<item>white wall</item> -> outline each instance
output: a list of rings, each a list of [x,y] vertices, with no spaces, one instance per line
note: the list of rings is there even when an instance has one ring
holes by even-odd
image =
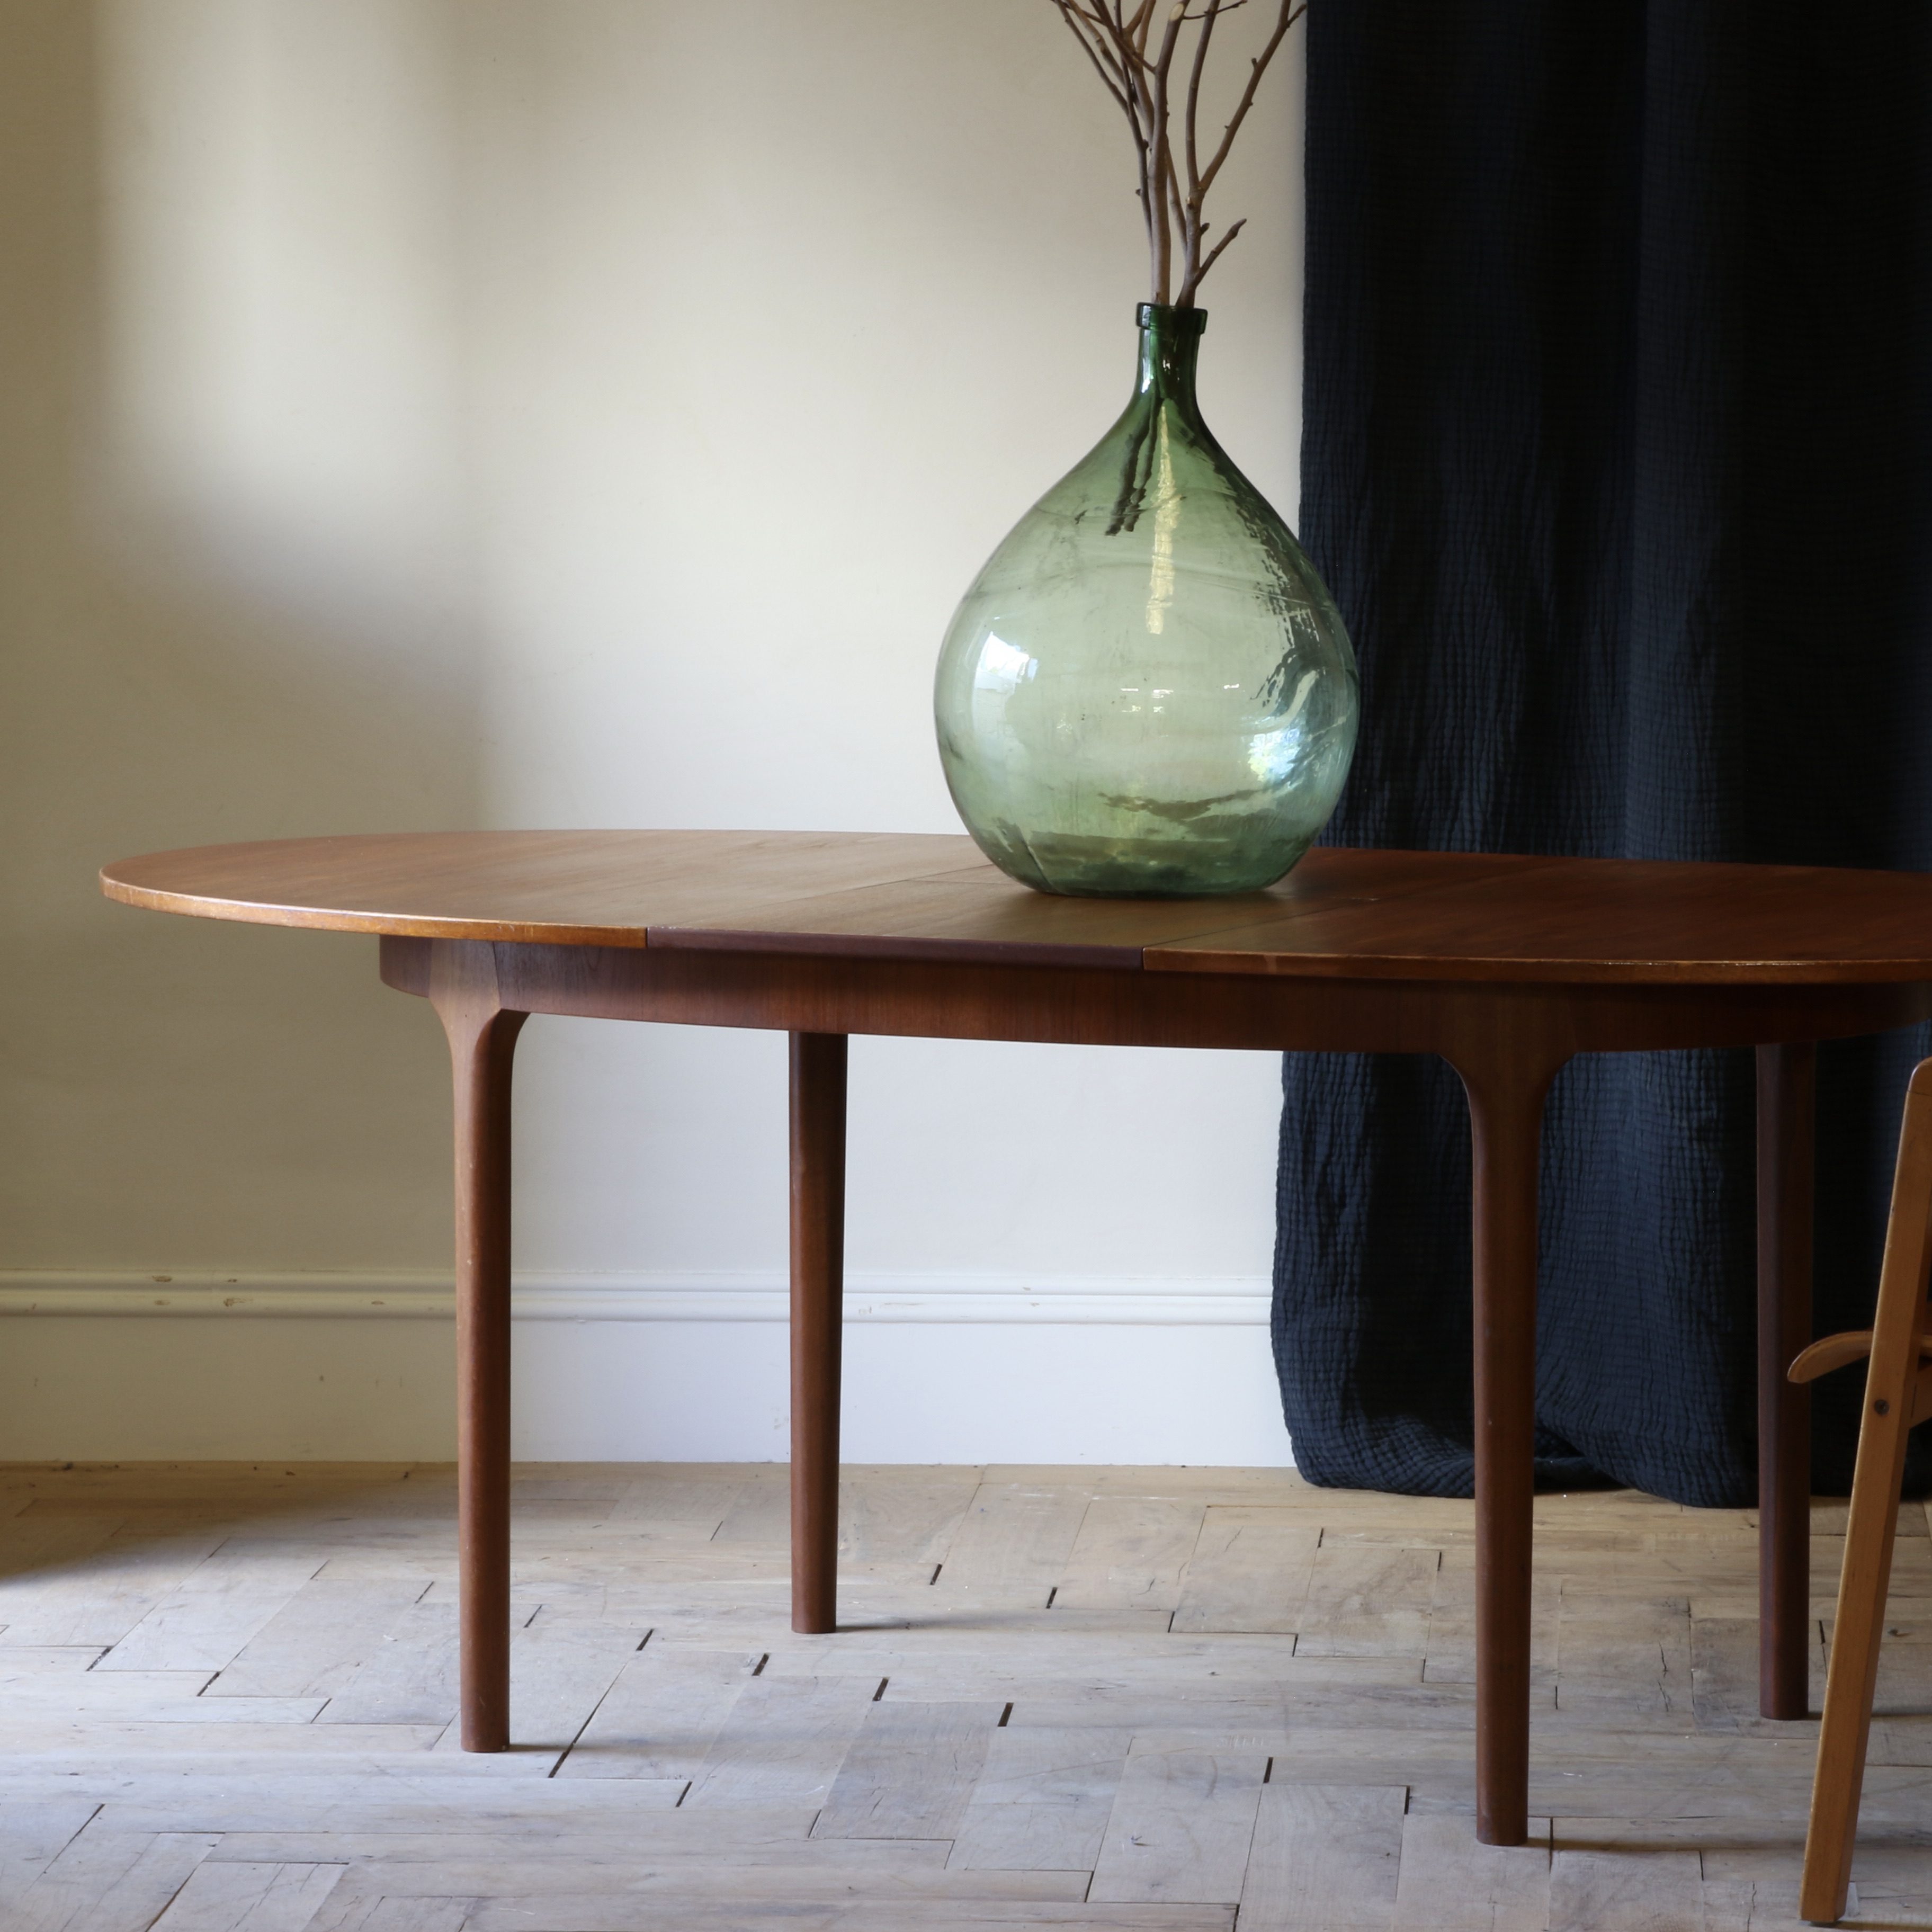
[[[0,505],[8,1000],[0,1187],[0,1456],[446,1454],[448,1322],[370,1306],[434,1288],[448,1246],[446,1071],[433,1016],[377,985],[369,941],[156,918],[100,901],[94,868],[126,853],[224,839],[382,828],[550,825],[956,830],[931,742],[932,661],[956,596],[1010,523],[1102,431],[1126,394],[1144,266],[1124,128],[1046,0],[9,0],[0,22]],[[857,1300],[847,1406],[850,1453],[865,1460],[1286,1460],[1264,1330],[1276,1080],[1270,1058],[866,1040],[854,1043],[850,1248]],[[557,1457],[782,1454],[783,1046],[778,1037],[546,1019],[526,1028],[518,1060],[519,1442]],[[1208,283],[1203,405],[1238,461],[1285,510],[1298,500],[1299,36],[1294,37],[1216,196],[1250,224]]]

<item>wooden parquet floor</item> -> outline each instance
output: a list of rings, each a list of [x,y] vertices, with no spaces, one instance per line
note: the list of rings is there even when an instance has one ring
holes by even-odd
[[[574,1466],[524,1468],[518,1485],[513,1750],[481,1758],[454,1748],[453,1478],[440,1466],[151,1466],[0,1468],[0,1928],[61,1932],[969,1932],[1028,1926],[1163,1932],[1779,1931],[1794,1916],[1815,1724],[1770,1725],[1755,1717],[1755,1534],[1750,1512],[1694,1512],[1628,1492],[1540,1498],[1532,1844],[1506,1850],[1477,1845],[1471,1830],[1473,1568],[1469,1504],[1316,1490],[1277,1470],[896,1468],[848,1472],[841,1632],[803,1639],[788,1630],[785,1474],[782,1466]],[[1932,1927],[1932,1538],[1917,1504],[1904,1515],[1850,1924]],[[1814,1591],[1822,1672],[1843,1512],[1815,1510]]]

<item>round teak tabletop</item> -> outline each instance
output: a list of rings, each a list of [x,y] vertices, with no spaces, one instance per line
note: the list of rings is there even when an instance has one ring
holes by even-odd
[[[1846,870],[1318,849],[1270,891],[1237,898],[1156,902],[1048,898],[1008,880],[963,836],[688,832],[548,832],[359,836],[206,848],[117,862],[103,872],[104,891],[130,904],[200,916],[379,934],[384,981],[434,1006],[451,1046],[455,1115],[464,1743],[467,1749],[502,1750],[508,1733],[510,1078],[517,1032],[531,1013],[772,1029],[790,1033],[794,1628],[835,1628],[846,1042],[853,1034],[1157,1046],[1439,1053],[1462,1076],[1471,1116],[1477,1610],[1476,1784],[1478,1834],[1490,1843],[1522,1843],[1528,1823],[1539,1141],[1545,1094],[1575,1053],[1753,1046],[1760,1076],[1761,1706],[1768,1718],[1804,1714],[1808,1648],[1808,1410],[1784,1370],[1810,1336],[1813,1042],[1932,1016],[1932,876]]]
[[[1108,966],[1161,971],[1585,986],[1851,986],[1932,982],[1932,875],[1843,869],[1318,848],[1269,891],[1238,897],[1171,901],[1089,900],[1043,896],[1007,879],[963,836],[704,832],[590,831],[371,835],[205,847],[116,861],[102,871],[103,890],[129,904],[212,918],[395,935],[562,945],[829,953],[847,957]]]

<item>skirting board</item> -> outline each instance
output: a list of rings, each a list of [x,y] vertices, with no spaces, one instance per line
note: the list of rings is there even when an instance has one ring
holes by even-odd
[[[454,1342],[448,1286],[432,1275],[153,1276],[64,1271],[0,1276],[0,1307],[22,1316],[0,1352],[0,1460],[264,1459],[447,1460],[454,1449]],[[851,1462],[1286,1464],[1290,1460],[1265,1326],[1267,1296],[1250,1282],[1002,1284],[859,1276],[853,1282],[844,1349],[844,1455]],[[513,1454],[532,1461],[773,1461],[787,1456],[789,1404],[784,1290],[768,1276],[527,1276],[519,1283],[512,1414]]]
[[[454,1312],[451,1277],[430,1272],[352,1273],[0,1270],[0,1315],[451,1318]],[[1058,1276],[1031,1281],[999,1276],[850,1272],[847,1276],[844,1314],[848,1322],[1265,1327],[1270,1303],[1266,1282],[1242,1278],[1130,1280]],[[787,1319],[788,1294],[782,1277],[766,1274],[518,1273],[513,1290],[513,1318],[522,1321],[776,1322]]]

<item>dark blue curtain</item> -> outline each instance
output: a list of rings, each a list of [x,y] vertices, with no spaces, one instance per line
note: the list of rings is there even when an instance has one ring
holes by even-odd
[[[1349,622],[1364,670],[1364,737],[1330,843],[1932,869],[1932,8],[1916,0],[1822,9],[1787,0],[1319,0],[1310,9],[1304,538]],[[1582,1058],[1558,1079],[1546,1130],[1538,1418],[1544,1482],[1620,1481],[1694,1504],[1743,1505],[1755,1496],[1754,1076],[1748,1053]],[[1453,1496],[1472,1491],[1468,1128],[1459,1084],[1441,1063],[1389,1057],[1288,1056],[1281,1149],[1274,1346],[1298,1462],[1313,1481]],[[1931,1048],[1922,1030],[1826,1048],[1820,1055],[1816,1292],[1820,1332],[1868,1322],[1905,1074]],[[1827,1492],[1848,1485],[1862,1369],[1818,1384],[1816,1479]],[[1923,1430],[1911,1480],[1932,1481]]]

